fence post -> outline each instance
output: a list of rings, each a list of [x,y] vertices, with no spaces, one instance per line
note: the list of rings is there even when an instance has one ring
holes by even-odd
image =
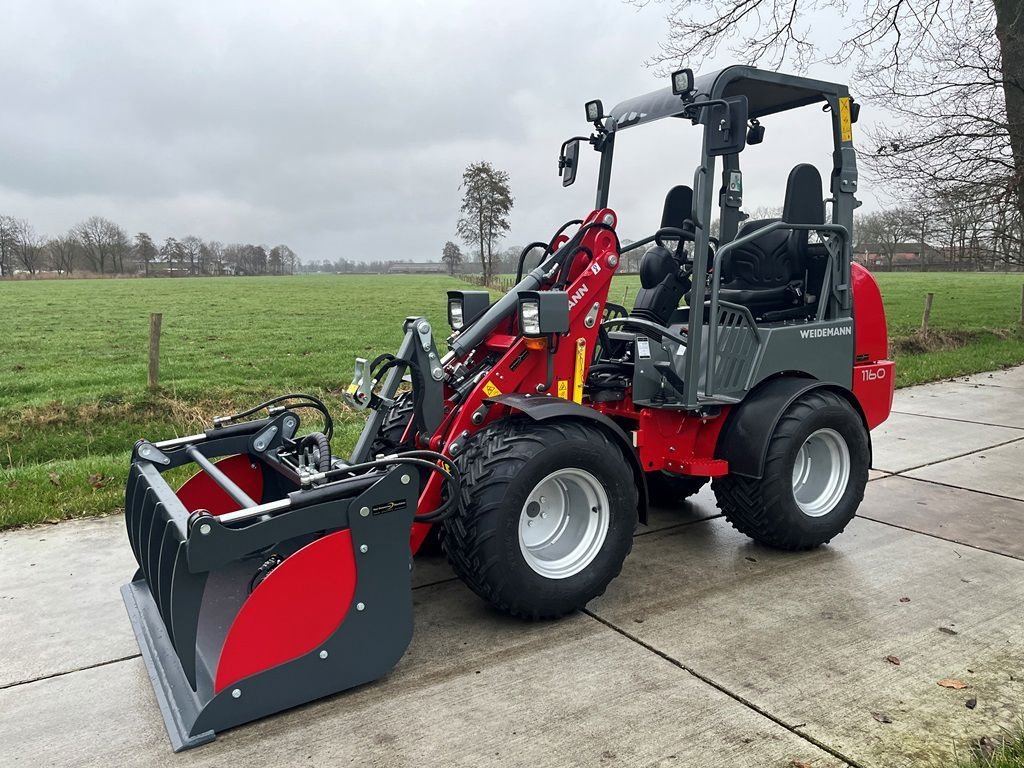
[[[149,332],[149,360],[148,383],[149,391],[156,391],[159,387],[160,338],[161,334],[162,313],[151,313],[150,317]]]
[[[1021,297],[1020,316],[1019,321],[1021,325],[1024,325],[1024,284],[1022,284],[1021,289]]]
[[[930,316],[934,295],[931,291],[926,294],[924,310],[922,320],[921,331],[922,335],[927,335],[929,328]]]

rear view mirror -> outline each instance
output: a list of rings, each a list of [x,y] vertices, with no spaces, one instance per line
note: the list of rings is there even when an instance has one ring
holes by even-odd
[[[562,183],[564,187],[569,186],[575,182],[577,172],[580,142],[578,138],[566,141],[563,145],[560,152],[558,168],[562,176]]]
[[[746,96],[737,96],[719,100],[708,103],[702,114],[705,128],[705,145],[709,156],[719,156],[737,154],[745,148],[746,143],[748,115],[748,102]]]

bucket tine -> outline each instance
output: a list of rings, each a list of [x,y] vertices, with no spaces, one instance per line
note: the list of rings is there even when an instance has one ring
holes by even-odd
[[[189,570],[187,558],[187,544],[181,543],[177,547],[173,565],[172,584],[170,591],[169,621],[165,623],[187,679],[193,690],[197,690],[196,673],[196,659],[197,635],[202,601],[207,582],[208,572],[194,574]]]
[[[163,528],[163,532],[160,538],[155,574],[152,581],[155,587],[154,595],[162,618],[173,643],[175,638],[173,628],[170,621],[171,609],[171,597],[175,564],[181,542],[176,537],[176,527],[169,520]]]

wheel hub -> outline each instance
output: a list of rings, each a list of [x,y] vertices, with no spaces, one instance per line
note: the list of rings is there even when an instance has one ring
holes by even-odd
[[[604,543],[608,530],[610,518],[610,507],[606,491],[598,479],[587,471],[576,468],[564,468],[551,473],[537,484],[529,495],[522,509],[519,524],[519,540],[521,552],[530,568],[546,578],[561,579],[570,577],[584,570],[596,557]]]
[[[849,449],[843,437],[834,429],[822,428],[809,435],[798,451],[794,464],[792,479],[793,494],[797,504],[803,513],[811,517],[821,517],[832,511],[843,497],[850,479],[851,463]]]

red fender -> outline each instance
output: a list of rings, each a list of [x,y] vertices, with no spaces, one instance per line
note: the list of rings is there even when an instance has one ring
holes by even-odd
[[[347,528],[313,541],[286,559],[256,586],[233,621],[222,648],[217,668],[215,683],[216,693],[244,678],[314,651],[340,627],[354,596],[357,576],[351,533]]]
[[[853,392],[861,406],[869,429],[873,429],[887,419],[891,410],[895,384],[895,364],[888,359],[888,341],[884,307],[879,287],[870,272],[860,264],[855,263],[851,265],[855,327],[856,356],[853,371]]]

